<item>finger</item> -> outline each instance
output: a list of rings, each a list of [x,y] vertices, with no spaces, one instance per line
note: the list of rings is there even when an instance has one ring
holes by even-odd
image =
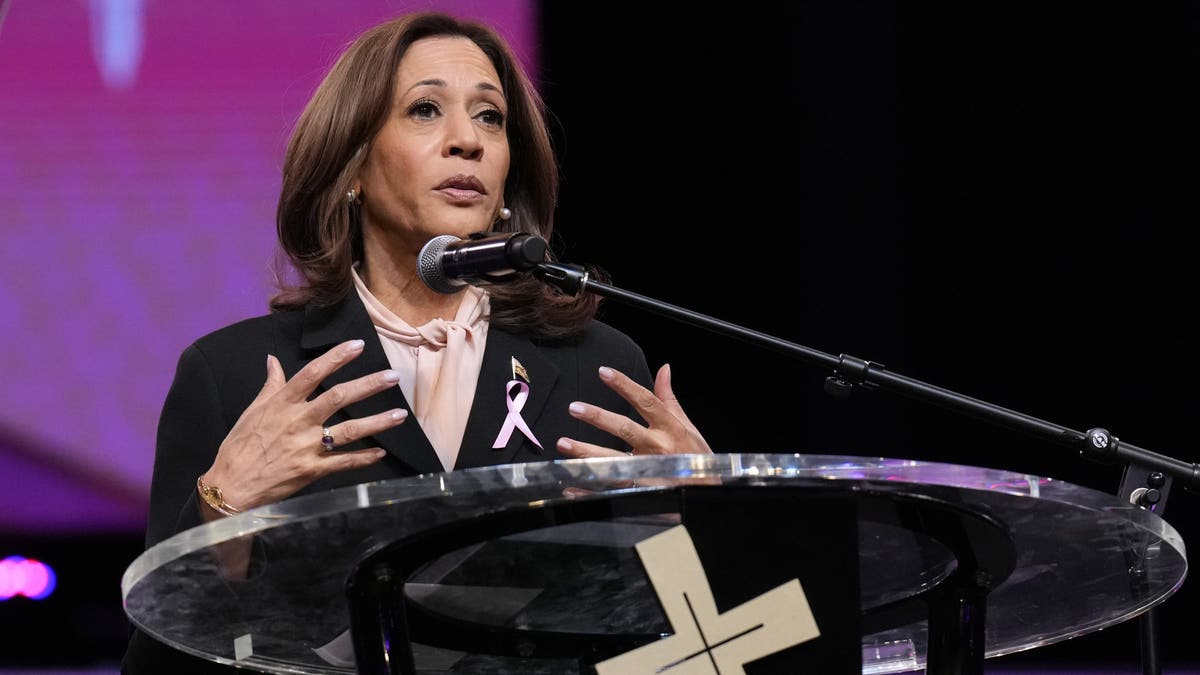
[[[652,439],[650,430],[626,416],[593,405],[577,401],[572,403],[567,407],[570,415],[616,437],[622,441],[629,447],[639,447],[650,443]]]
[[[357,339],[341,343],[308,363],[289,381],[283,389],[289,399],[294,402],[304,402],[328,376],[361,354],[365,345],[364,340]]]
[[[556,443],[556,449],[562,454],[575,458],[614,457],[627,457],[628,453],[623,452],[590,443],[586,443],[565,437],[560,437]]]
[[[655,393],[647,389],[619,371],[608,367],[599,367],[599,376],[603,382],[634,407],[651,426],[664,425],[675,423],[675,418]]]
[[[655,381],[655,394],[662,400],[663,404],[682,425],[687,431],[693,445],[691,451],[701,453],[711,453],[712,451],[708,443],[698,429],[685,412],[673,391],[671,380],[671,370],[669,364],[664,364],[658,371]]]
[[[407,419],[409,414],[407,410],[397,408],[386,412],[337,424],[327,428],[334,441],[334,446],[341,446],[379,433],[402,423]]]
[[[326,420],[343,407],[351,403],[359,401],[396,386],[401,378],[398,371],[389,369],[335,385],[312,400],[309,414],[315,423]]]
[[[329,474],[366,467],[376,463],[388,454],[382,448],[371,448],[362,450],[328,453],[324,453],[320,459],[320,468],[322,475]]]
[[[669,407],[679,408],[678,400],[674,394],[671,384],[671,376],[669,364],[664,364],[658,371],[655,378],[654,387],[654,393],[663,403]]]
[[[678,419],[682,420],[686,425],[691,426],[690,420],[673,391],[670,364],[664,364],[657,372],[654,385],[654,393],[662,402],[665,407]]]
[[[281,389],[286,383],[286,376],[277,358],[272,355],[268,354],[266,361],[266,379],[262,388],[258,394],[252,402],[250,407],[259,402],[268,398]]]
[[[277,390],[286,384],[286,375],[279,360],[273,355],[267,355],[267,380],[264,386],[269,389]]]

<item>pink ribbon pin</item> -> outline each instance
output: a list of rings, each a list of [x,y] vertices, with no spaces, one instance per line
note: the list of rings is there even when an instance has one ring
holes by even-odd
[[[508,413],[492,448],[497,449],[505,447],[508,443],[514,429],[518,429],[532,442],[540,449],[544,449],[541,444],[536,438],[520,414],[523,407],[528,398],[530,389],[528,384],[514,378],[505,385],[505,394]],[[519,388],[516,396],[510,396],[515,384]]]

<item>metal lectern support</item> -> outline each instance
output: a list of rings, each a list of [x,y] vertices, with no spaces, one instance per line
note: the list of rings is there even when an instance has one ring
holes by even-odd
[[[1164,510],[1172,479],[1160,471],[1135,463],[1130,463],[1125,468],[1117,495],[1135,505],[1161,516]],[[1139,617],[1139,630],[1143,675],[1162,675],[1158,641],[1158,607],[1151,607]],[[1136,585],[1146,573],[1143,563],[1146,546],[1136,544],[1130,547],[1129,556],[1131,582]]]

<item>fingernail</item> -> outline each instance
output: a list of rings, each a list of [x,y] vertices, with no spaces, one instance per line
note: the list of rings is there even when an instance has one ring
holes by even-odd
[[[401,420],[405,419],[408,415],[408,411],[403,409],[396,409],[391,412],[391,418],[394,420]]]
[[[401,376],[399,371],[393,370],[388,370],[383,372],[383,381],[390,383],[395,383],[399,382]]]
[[[599,377],[603,380],[607,381],[612,379],[614,375],[614,371],[608,367],[603,366],[599,368]]]
[[[556,442],[556,447],[559,451],[568,452],[574,447],[571,442],[565,438],[561,438]]]
[[[583,414],[586,409],[585,405],[579,402],[572,402],[569,406],[569,410],[572,414],[579,415]]]
[[[353,340],[349,343],[349,349],[353,351],[357,351],[362,349],[366,343],[362,339],[357,339]]]

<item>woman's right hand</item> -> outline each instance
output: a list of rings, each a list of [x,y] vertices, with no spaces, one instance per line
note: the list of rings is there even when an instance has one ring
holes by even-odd
[[[290,381],[274,355],[267,356],[267,380],[259,394],[243,413],[222,443],[212,466],[204,475],[205,484],[219,488],[225,501],[240,511],[285,499],[322,476],[371,465],[386,455],[380,447],[351,451],[327,451],[321,442],[326,421],[346,404],[362,400],[398,384],[399,374],[393,370],[386,370],[333,386],[310,401],[309,397],[330,374],[362,354],[364,344],[361,339],[342,343],[305,365]],[[328,427],[337,446],[367,437],[402,423],[408,416],[407,410],[395,409],[369,417],[342,422]]]

